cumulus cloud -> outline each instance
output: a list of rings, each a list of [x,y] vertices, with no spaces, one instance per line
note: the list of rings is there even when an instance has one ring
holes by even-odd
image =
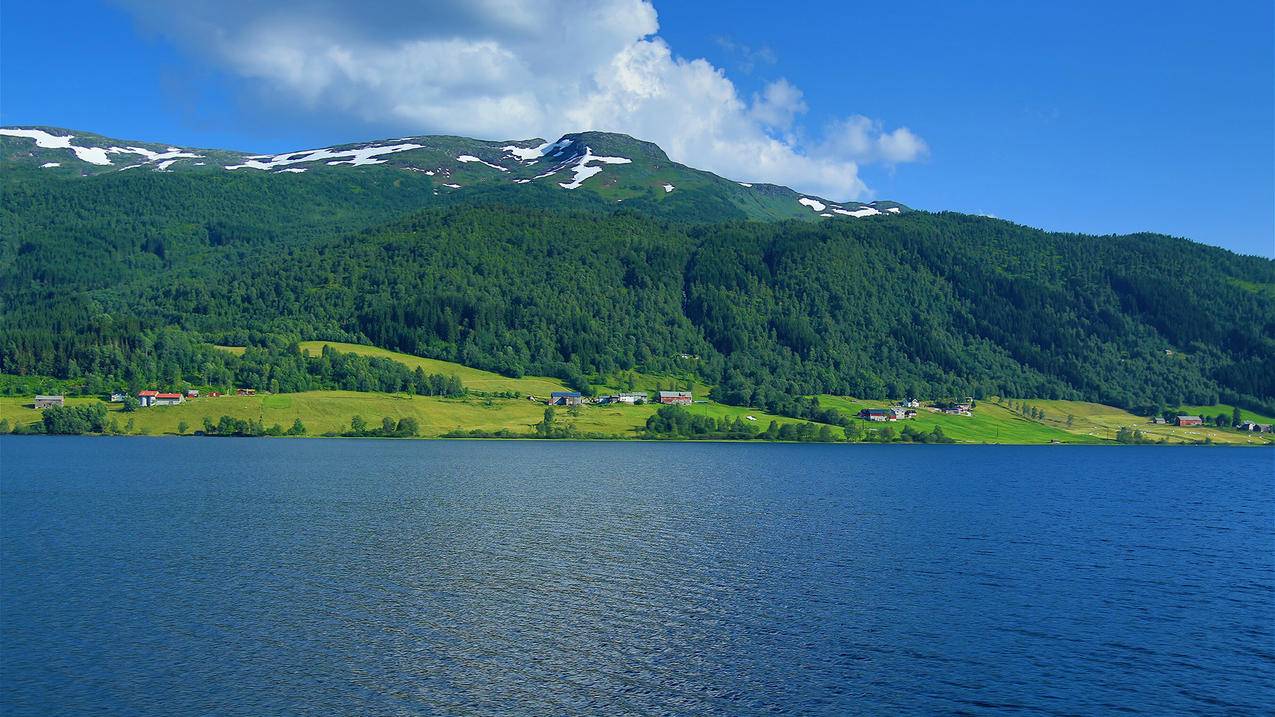
[[[870,192],[858,175],[861,162],[894,164],[922,159],[928,150],[923,140],[904,127],[887,131],[881,122],[856,116],[831,124],[817,141],[803,142],[798,119],[808,109],[801,89],[783,79],[775,80],[746,102],[724,71],[705,60],[678,57],[659,35],[655,7],[643,0],[369,0],[356,4],[338,0],[279,0],[265,4],[251,0],[119,0],[144,27],[230,71],[263,84],[271,94],[319,111],[342,113],[396,132],[451,133],[495,139],[554,138],[566,132],[592,129],[625,133],[660,144],[673,159],[739,180],[775,182],[838,199],[860,199]]]
[[[779,130],[787,130],[792,126],[797,116],[805,112],[808,108],[803,98],[803,92],[785,79],[781,79],[767,84],[762,93],[754,95],[751,111],[752,116],[764,125]]]
[[[904,126],[888,132],[883,129],[882,122],[858,115],[830,124],[820,145],[824,152],[849,157],[862,162],[879,162],[890,164],[918,161],[928,156],[929,148],[925,141]]]

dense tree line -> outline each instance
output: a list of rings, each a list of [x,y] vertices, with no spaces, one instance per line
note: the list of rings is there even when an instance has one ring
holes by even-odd
[[[828,424],[818,425],[808,422],[779,424],[773,421],[765,432],[755,425],[740,418],[718,418],[692,413],[682,406],[668,405],[659,408],[655,414],[648,418],[645,428],[648,437],[730,440],[764,439],[809,442],[832,442],[840,439]]]
[[[953,214],[917,214],[823,223],[702,223],[653,217],[634,210],[575,212],[507,206],[462,206],[419,212],[370,230],[349,232],[368,217],[328,186],[341,232],[292,209],[269,214],[241,188],[217,190],[191,180],[178,186],[149,180],[92,190],[59,189],[51,199],[18,182],[7,182],[0,274],[0,373],[73,378],[99,390],[157,384],[240,385],[281,392],[315,389],[394,390],[447,395],[461,390],[459,383],[409,374],[390,361],[297,355],[294,342],[310,338],[361,342],[502,372],[556,376],[588,393],[591,377],[629,371],[695,376],[716,386],[716,399],[826,423],[838,420],[800,396],[827,393],[874,398],[1005,395],[1091,400],[1148,411],[1157,406],[1227,402],[1275,412],[1275,263],[1163,236],[1096,237],[1042,232],[996,220]],[[189,195],[216,217],[201,221],[175,204]],[[380,216],[400,211],[407,196],[386,188]],[[248,345],[242,357],[215,350],[210,344]],[[140,219],[106,206],[119,195]],[[162,256],[137,238],[153,235],[163,242]],[[65,217],[52,218],[61,199],[70,203]]]

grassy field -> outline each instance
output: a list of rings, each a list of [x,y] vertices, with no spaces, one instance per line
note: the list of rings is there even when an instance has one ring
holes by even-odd
[[[311,436],[348,430],[352,416],[358,415],[374,426],[384,418],[416,418],[423,437],[437,437],[456,430],[509,431],[524,435],[543,417],[545,404],[521,399],[505,399],[478,397],[451,398],[342,391],[317,391],[304,393],[191,399],[182,405],[148,408],[125,414],[120,404],[106,404],[119,429],[138,434],[175,434],[183,421],[189,433],[202,428],[205,417],[214,423],[222,416],[257,420],[267,427],[277,424],[286,430],[299,417]],[[897,433],[906,425],[927,433],[937,426],[948,436],[961,443],[1111,443],[1122,426],[1140,429],[1149,439],[1178,443],[1196,443],[1208,439],[1217,444],[1270,445],[1275,436],[1206,427],[1183,428],[1150,424],[1146,419],[1109,406],[1082,402],[1040,400],[1028,402],[1047,412],[1044,420],[1028,419],[992,401],[981,401],[973,416],[951,416],[921,408],[917,419],[889,424]],[[639,437],[647,419],[658,406],[582,406],[575,417],[565,408],[556,409],[558,423],[574,424],[579,432],[629,438]],[[781,424],[802,422],[747,408],[702,401],[688,408],[692,413],[730,419],[753,416],[751,423],[763,431],[772,419]],[[31,397],[0,397],[0,416],[12,425],[37,422],[41,414],[31,406]],[[853,415],[864,407],[881,407],[886,403],[833,396],[819,396],[821,404]],[[68,397],[67,405],[84,405],[100,399]],[[877,429],[882,424],[864,424]]]
[[[300,343],[300,350],[308,354],[316,355],[321,352],[324,345],[329,345],[338,351],[388,359],[400,362],[412,369],[419,367],[428,374],[456,375],[467,389],[488,392],[499,392],[510,391],[547,398],[550,392],[570,390],[557,378],[525,376],[520,378],[510,378],[497,373],[469,367],[457,363],[420,357],[370,346],[328,341],[308,341]]]
[[[939,413],[921,407],[915,420],[891,423],[897,432],[905,425],[912,425],[916,430],[929,431],[939,425],[946,435],[960,442],[995,443],[1113,443],[1121,427],[1138,429],[1149,439],[1174,443],[1197,443],[1208,439],[1215,443],[1257,445],[1275,443],[1272,434],[1257,434],[1209,427],[1185,428],[1169,425],[1154,425],[1148,419],[1111,406],[1077,401],[1026,400],[1028,404],[1046,412],[1043,420],[1030,419],[990,399],[978,403],[973,416],[958,416]],[[888,406],[888,402],[859,400],[845,397],[819,396],[821,405],[854,414],[863,408]],[[1194,407],[1211,415],[1232,410],[1230,406]],[[1245,411],[1246,420],[1266,421],[1262,416]]]
[[[566,387],[558,379],[528,376],[516,379],[446,361],[423,358],[368,346],[330,342],[303,342],[300,350],[310,353],[321,351],[326,343],[341,351],[387,358],[424,371],[458,376],[467,389],[485,392],[516,392],[525,398],[491,398],[474,395],[452,398],[344,391],[320,391],[273,395],[204,397],[176,406],[157,407],[124,413],[120,404],[107,405],[120,430],[145,434],[175,434],[183,421],[189,433],[201,429],[205,418],[215,423],[222,415],[259,421],[267,428],[275,424],[286,430],[299,417],[311,436],[345,431],[356,414],[375,427],[384,418],[416,418],[422,437],[436,437],[455,431],[508,431],[518,434],[530,433],[543,416],[545,403],[527,400],[527,395],[543,398]],[[1027,402],[1047,413],[1043,420],[1030,419],[991,399],[980,402],[973,416],[952,416],[922,407],[915,419],[887,424],[862,424],[875,429],[888,424],[898,433],[906,425],[927,433],[940,426],[946,436],[963,443],[1111,443],[1122,426],[1139,429],[1150,439],[1175,443],[1272,444],[1274,436],[1208,427],[1186,428],[1151,424],[1149,420],[1110,406],[1083,402],[1039,400]],[[556,411],[558,423],[575,425],[579,432],[629,438],[640,437],[646,421],[659,406],[586,405],[575,415],[563,407]],[[710,386],[694,381],[695,403],[688,408],[692,413],[733,420],[740,417],[763,431],[772,420],[782,424],[804,422],[749,408],[724,405],[705,400]],[[687,379],[628,372],[602,378],[598,389],[610,392],[626,390],[628,386],[651,393],[660,388],[682,388]],[[28,424],[41,419],[28,397],[0,397],[0,418],[15,424]],[[862,408],[883,407],[889,403],[821,394],[820,403],[854,417]],[[1181,407],[1183,413],[1212,416],[1233,410],[1228,405]],[[1244,420],[1275,423],[1271,418],[1243,410]],[[94,398],[67,398],[68,405],[80,405],[99,400]],[[835,427],[833,434],[842,439],[844,432]]]
[[[1210,406],[1181,406],[1174,409],[1179,415],[1193,415],[1212,418],[1222,413],[1230,417],[1234,409],[1232,405],[1222,404]],[[1251,421],[1256,423],[1275,424],[1275,418],[1261,414],[1245,409],[1241,409],[1241,421]]]
[[[866,423],[875,429],[890,424],[897,433],[907,424],[922,432],[929,432],[939,426],[945,435],[959,442],[1034,444],[1056,442],[1063,443],[1098,442],[1094,438],[1069,432],[1056,427],[1036,422],[1018,415],[1001,406],[980,402],[973,416],[950,415],[921,407],[915,419],[884,424]],[[877,408],[889,406],[889,402],[860,400],[846,397],[822,395],[818,397],[822,406],[840,410],[853,416],[864,408]]]
[[[201,429],[205,418],[215,423],[223,415],[245,420],[260,420],[265,427],[277,424],[286,430],[299,417],[312,436],[349,430],[351,417],[358,415],[374,426],[384,418],[415,417],[423,437],[435,437],[457,430],[509,431],[528,434],[543,417],[545,405],[523,399],[503,399],[478,397],[450,398],[342,391],[318,391],[289,394],[196,398],[177,406],[148,407],[126,414],[120,404],[107,404],[109,414],[123,431],[131,419],[133,434],[177,434],[180,423],[185,422],[189,433]],[[572,424],[582,433],[598,433],[618,437],[638,437],[648,417],[657,410],[657,406],[587,406],[582,406],[575,417],[565,408],[555,409],[557,423]],[[690,412],[718,418],[753,415],[762,430],[774,419],[781,424],[801,422],[744,408],[708,403],[691,405]],[[40,420],[40,413],[31,407],[31,398],[0,397],[0,417],[15,423],[28,424]],[[100,400],[93,398],[70,398],[67,405],[83,405]]]
[[[1272,441],[1272,434],[1257,434],[1211,427],[1180,427],[1173,425],[1158,425],[1151,423],[1150,419],[1110,406],[1079,401],[1029,400],[1029,404],[1046,411],[1044,424],[1054,426],[1080,434],[1113,440],[1121,427],[1129,427],[1140,431],[1147,437],[1154,440],[1163,439],[1171,443],[1194,443],[1208,439],[1216,443],[1261,445]],[[1205,413],[1212,415],[1223,412],[1230,413],[1230,406],[1206,407]],[[1066,424],[1068,416],[1072,416],[1072,426],[1068,429]]]

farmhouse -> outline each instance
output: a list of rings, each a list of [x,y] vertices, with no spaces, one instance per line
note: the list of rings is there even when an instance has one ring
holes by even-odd
[[[198,398],[200,394],[199,390],[192,389],[188,389],[184,392],[187,398]]]
[[[110,402],[118,403],[122,403],[126,398],[127,394],[120,392],[114,392],[110,394]]]
[[[887,408],[866,408],[861,410],[859,416],[866,420],[878,422],[892,421],[897,420],[893,411]]]
[[[64,404],[64,397],[61,395],[36,395],[33,404],[35,409],[42,409],[52,407],[62,407]]]
[[[184,402],[184,396],[180,393],[157,393],[153,405],[177,405]]]
[[[1180,415],[1175,418],[1175,424],[1182,427],[1197,426],[1202,425],[1202,419],[1197,416],[1190,416]]]
[[[657,395],[658,402],[662,404],[675,405],[688,405],[692,403],[692,393],[688,391],[659,391]]]
[[[138,392],[138,397],[141,407],[149,407],[155,405],[156,399],[159,394],[159,392],[155,390],[144,390]]]
[[[584,402],[581,392],[569,392],[557,391],[551,393],[549,405],[580,405]]]
[[[893,406],[888,409],[892,416],[890,420],[901,420],[914,418],[918,413],[914,410],[902,406]]]
[[[237,396],[254,396],[256,392],[254,388],[239,388],[235,390]]]

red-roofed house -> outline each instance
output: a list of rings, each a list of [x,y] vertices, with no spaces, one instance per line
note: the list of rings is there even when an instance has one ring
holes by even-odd
[[[154,405],[174,405],[181,404],[184,400],[184,396],[180,393],[157,393],[155,398]]]
[[[138,397],[141,407],[149,407],[155,405],[156,398],[159,394],[159,392],[154,390],[144,390],[138,392]]]

